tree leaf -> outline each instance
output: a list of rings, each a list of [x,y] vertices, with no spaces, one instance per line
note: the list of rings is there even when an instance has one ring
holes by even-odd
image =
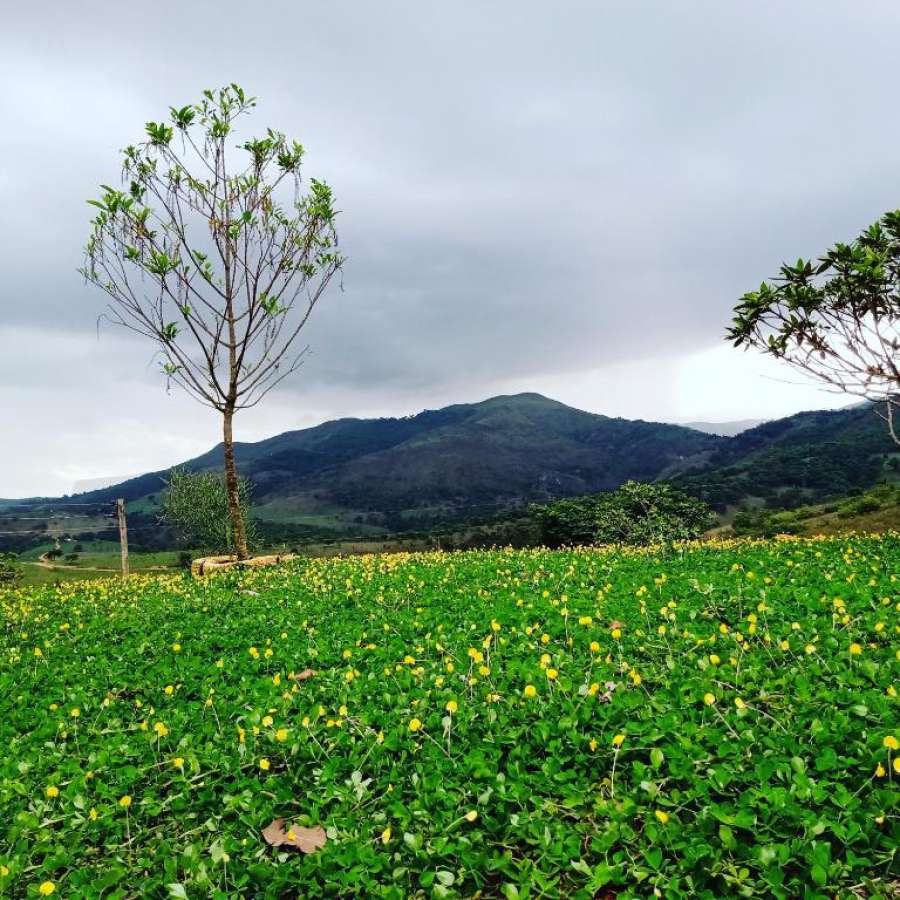
[[[297,849],[306,854],[312,853],[325,846],[328,839],[324,830],[320,825],[311,828],[295,825],[291,825],[285,830],[283,818],[275,818],[262,832],[262,836],[271,847],[288,846]]]

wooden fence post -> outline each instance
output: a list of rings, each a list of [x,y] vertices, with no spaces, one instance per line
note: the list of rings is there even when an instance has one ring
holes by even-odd
[[[120,543],[122,576],[128,576],[129,572],[127,524],[125,506],[125,500],[121,498],[116,501],[116,507],[118,520]]]

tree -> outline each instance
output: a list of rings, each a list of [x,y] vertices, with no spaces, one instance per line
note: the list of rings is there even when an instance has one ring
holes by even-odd
[[[606,544],[619,543],[633,545],[646,545],[696,539],[715,521],[706,504],[667,484],[648,484],[629,481],[615,491],[562,500],[547,505],[532,507],[533,514],[539,525],[543,542],[549,546]]]
[[[162,515],[163,521],[175,529],[181,539],[194,549],[210,553],[233,554],[236,549],[236,539],[230,505],[227,480],[221,473],[207,471],[191,472],[181,468],[171,470],[163,498]],[[250,516],[251,487],[249,479],[238,477],[238,493],[245,539],[250,547],[256,543],[253,523]]]
[[[0,587],[14,585],[21,579],[22,569],[18,561],[17,555],[13,553],[0,553]]]
[[[900,444],[893,417],[900,402],[900,372],[898,354],[900,347],[900,210],[888,213],[850,244],[838,243],[816,262],[799,259],[795,265],[782,265],[780,277],[743,296],[734,311],[736,316],[726,336],[737,346],[752,346],[803,371],[835,390],[883,404],[892,440]]]
[[[93,220],[82,275],[108,295],[110,320],[155,342],[166,379],[222,414],[226,485],[236,553],[240,559],[248,555],[234,456],[233,419],[236,411],[253,406],[301,364],[306,348],[297,349],[296,340],[343,259],[338,249],[332,190],[323,182],[311,178],[307,191],[301,190],[302,145],[271,129],[232,148],[237,120],[252,111],[256,101],[234,84],[216,91],[205,91],[199,103],[170,110],[170,122],[148,122],[145,141],[123,150],[122,190],[104,185],[101,199],[88,201],[100,210]]]

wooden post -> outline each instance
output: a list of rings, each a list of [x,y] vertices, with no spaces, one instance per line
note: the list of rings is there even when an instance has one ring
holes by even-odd
[[[129,575],[127,524],[125,505],[125,500],[120,498],[116,502],[116,506],[119,530],[121,555],[121,565],[123,577]]]

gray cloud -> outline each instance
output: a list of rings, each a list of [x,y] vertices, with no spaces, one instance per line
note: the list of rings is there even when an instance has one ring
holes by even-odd
[[[348,257],[344,291],[331,291],[307,331],[314,353],[296,379],[280,389],[272,410],[400,412],[444,398],[474,399],[519,379],[576,385],[585,371],[699,351],[718,343],[735,297],[774,271],[782,258],[815,253],[836,239],[851,236],[898,200],[893,57],[900,30],[900,10],[894,2],[695,3],[612,2],[313,3],[161,2],[148,9],[108,2],[58,3],[45,1],[6,10],[0,41],[0,233],[1,397],[17,420],[16,440],[3,450],[0,496],[66,477],[28,467],[35,446],[60,437],[34,409],[34,392],[52,388],[71,413],[69,470],[93,476],[92,464],[127,472],[146,462],[139,452],[121,462],[86,458],[93,387],[114,402],[117,386],[140,393],[144,427],[154,434],[182,428],[179,450],[210,439],[210,429],[191,431],[196,412],[171,421],[174,400],[164,396],[145,349],[106,328],[98,348],[94,324],[103,299],[82,286],[76,272],[90,214],[84,200],[117,175],[118,148],[141,137],[144,122],[197,97],[202,88],[236,80],[260,98],[254,127],[274,124],[308,145],[308,172],[333,183],[342,213],[341,238]],[[277,430],[306,420],[278,421],[273,413],[256,427]]]

